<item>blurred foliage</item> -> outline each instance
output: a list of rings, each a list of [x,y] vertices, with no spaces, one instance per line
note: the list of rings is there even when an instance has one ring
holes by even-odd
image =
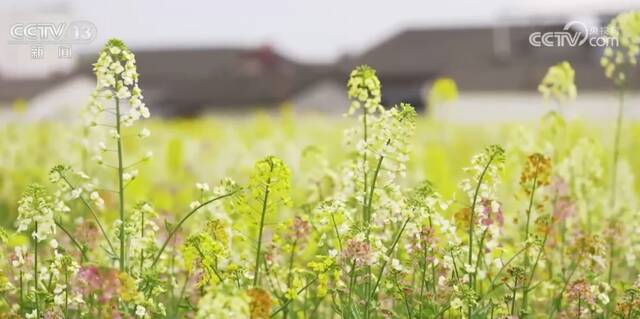
[[[226,176],[245,183],[256,161],[270,153],[281,158],[292,168],[292,195],[295,202],[301,202],[308,194],[303,191],[307,176],[304,171],[312,170],[302,157],[311,150],[329,166],[336,166],[349,156],[350,149],[344,143],[343,131],[350,121],[341,118],[303,117],[285,111],[276,115],[261,113],[246,117],[227,117],[181,120],[150,120],[143,124],[153,132],[143,150],[150,148],[155,155],[152,160],[139,166],[140,176],[127,189],[129,203],[148,199],[161,211],[181,215],[184,207],[190,202],[193,192],[190,186],[199,181],[214,182]],[[464,173],[462,169],[471,157],[486,145],[495,144],[504,145],[508,153],[544,151],[545,145],[535,145],[534,140],[537,135],[557,136],[552,118],[541,122],[484,125],[443,123],[422,116],[418,121],[406,177],[403,181],[408,187],[428,178],[444,196],[452,195]],[[47,183],[47,170],[56,164],[63,162],[83,169],[87,174],[103,179],[110,172],[92,162],[84,147],[91,139],[80,126],[51,123],[35,124],[9,124],[0,128],[0,206],[1,226],[11,227],[17,215],[16,208],[18,198],[31,182]],[[582,138],[592,139],[607,147],[611,147],[608,125],[573,121],[561,126],[567,132],[562,141],[555,141],[555,145],[565,145],[565,151],[561,146],[557,152],[566,152]],[[626,126],[627,137],[622,146],[622,159],[627,160],[630,171],[636,176],[640,174],[640,149],[631,147],[631,142],[640,138],[640,125],[634,123]],[[504,173],[507,178],[517,177],[521,157],[510,156]],[[132,159],[144,152],[132,139],[127,146]],[[106,207],[114,207],[108,202],[118,200],[105,192]],[[640,182],[635,180],[635,191],[640,190]],[[504,191],[508,193],[511,185],[507,183]],[[98,147],[93,145],[87,145],[88,150]]]

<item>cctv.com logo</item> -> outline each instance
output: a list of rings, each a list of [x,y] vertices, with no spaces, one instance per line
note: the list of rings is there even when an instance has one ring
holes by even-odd
[[[617,47],[619,43],[618,38],[609,36],[605,27],[596,27],[588,28],[587,25],[579,21],[571,21],[564,26],[563,31],[551,32],[534,32],[529,35],[529,43],[535,47],[555,47],[578,46],[605,47]]]

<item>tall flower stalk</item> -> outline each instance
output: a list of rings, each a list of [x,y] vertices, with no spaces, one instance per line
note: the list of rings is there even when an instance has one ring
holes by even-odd
[[[250,178],[246,195],[240,208],[250,215],[257,217],[257,229],[255,262],[253,278],[253,287],[259,287],[260,283],[260,269],[263,262],[262,250],[264,230],[267,219],[274,214],[279,207],[292,205],[290,195],[291,189],[290,182],[291,174],[289,169],[280,158],[269,156],[264,159],[257,162],[252,173]]]
[[[619,218],[617,204],[618,165],[619,159],[621,136],[623,121],[625,86],[626,87],[631,69],[637,66],[637,59],[640,52],[640,11],[631,11],[619,15],[610,22],[607,28],[608,35],[616,40],[617,47],[607,47],[604,51],[600,62],[606,76],[612,80],[618,91],[618,106],[612,154],[609,207],[614,213],[613,219]],[[612,241],[609,248],[609,266],[607,283],[611,284],[614,265],[615,253],[615,246]],[[608,307],[608,313],[612,309]],[[615,223],[614,219],[610,223]]]
[[[480,215],[486,209],[479,203],[489,200],[494,196],[496,184],[499,181],[498,174],[502,168],[505,160],[504,149],[497,145],[492,145],[485,148],[483,152],[473,157],[471,166],[465,169],[473,174],[470,178],[466,179],[461,182],[461,188],[470,201],[468,208],[463,209],[469,214],[465,214],[464,218],[468,224],[467,234],[468,238],[467,264],[463,268],[468,274],[467,291],[465,295],[474,294],[475,288],[477,267],[474,267],[474,240],[476,229]],[[484,238],[488,229],[487,227],[480,237],[478,251],[483,250]],[[471,301],[466,308],[470,317],[475,305]]]
[[[125,226],[124,189],[124,171],[122,155],[123,152],[122,147],[121,117],[120,100],[116,95],[114,99],[116,107],[116,129],[117,151],[117,164],[118,186],[119,208],[120,228],[119,232],[120,250],[120,256],[119,263],[120,271],[124,271],[126,267],[125,235],[126,236],[124,228]]]
[[[623,122],[624,100],[625,90],[631,70],[638,64],[637,58],[640,53],[640,11],[633,11],[620,14],[611,21],[607,28],[608,35],[615,40],[613,43],[618,45],[605,48],[600,62],[604,70],[605,75],[612,80],[618,91],[618,107],[614,133],[614,142],[612,155],[610,207],[615,210],[616,200],[616,190],[621,132]]]
[[[414,108],[407,104],[401,104],[386,111],[381,104],[381,85],[374,69],[367,66],[360,66],[353,70],[347,84],[348,94],[351,104],[347,114],[352,115],[362,108],[362,113],[360,117],[361,127],[347,132],[352,138],[357,151],[352,164],[355,190],[355,201],[362,212],[362,216],[358,221],[359,234],[348,240],[341,249],[346,259],[350,260],[349,285],[346,301],[346,308],[351,310],[353,303],[352,295],[363,298],[364,308],[361,315],[368,319],[372,313],[371,306],[375,303],[376,293],[384,273],[387,262],[385,259],[375,277],[370,256],[373,243],[379,235],[373,232],[379,227],[376,223],[380,216],[375,216],[374,211],[388,209],[391,202],[399,199],[391,198],[395,193],[389,190],[395,182],[396,177],[405,173],[408,148],[407,140],[412,136],[415,128],[416,114]],[[396,222],[401,225],[389,247],[385,249],[387,254],[393,253],[408,221],[400,218]],[[361,275],[365,280],[358,280]]]
[[[124,149],[123,145],[124,127],[128,127],[141,118],[148,118],[150,114],[148,109],[142,101],[143,99],[138,83],[139,76],[137,72],[135,56],[120,40],[113,39],[108,41],[102,50],[93,68],[97,81],[97,85],[92,97],[91,106],[95,113],[99,114],[105,111],[113,114],[113,124],[108,126],[112,127],[110,134],[115,141],[117,163],[114,167],[117,173],[118,187],[118,200],[119,224],[118,237],[120,245],[118,262],[120,271],[126,271],[127,243],[125,228],[125,190],[126,184],[135,178],[136,172],[124,172],[128,168],[124,163]],[[115,107],[112,112],[103,105],[103,101],[113,101]],[[124,101],[128,102],[129,109],[125,110]],[[107,151],[107,147],[103,146],[101,151]]]
[[[362,108],[362,140],[357,147],[361,149],[362,157],[362,218],[365,225],[369,223],[371,218],[370,207],[368,172],[369,169],[368,164],[369,140],[368,115],[371,116],[383,110],[381,103],[381,85],[375,70],[367,66],[358,66],[351,74],[347,84],[348,90],[348,96],[351,100],[351,104],[347,114],[352,115],[359,109]]]
[[[34,257],[33,270],[33,297],[35,302],[33,312],[34,318],[41,318],[39,294],[40,284],[38,257],[39,253],[39,242],[46,240],[56,234],[56,227],[54,218],[54,214],[56,209],[52,198],[41,185],[32,184],[23,195],[18,204],[18,209],[19,215],[17,220],[18,226],[18,232],[24,232],[32,229],[31,237],[33,240],[33,253]]]
[[[527,162],[523,171],[520,177],[520,184],[524,192],[529,198],[529,202],[526,211],[526,221],[524,233],[525,250],[524,254],[524,269],[525,273],[530,271],[531,266],[529,250],[531,245],[530,240],[530,225],[532,214],[536,210],[542,206],[536,202],[536,191],[541,188],[550,184],[551,162],[549,158],[539,153],[534,153],[527,158]],[[525,275],[522,285],[523,295],[522,309],[526,312],[528,307],[528,299],[531,283]],[[534,262],[537,267],[540,254]],[[531,279],[535,270],[535,265],[531,271]],[[540,249],[543,252],[544,243]]]
[[[381,85],[375,70],[367,66],[358,66],[351,74],[347,84],[348,92],[348,96],[351,100],[351,104],[347,114],[352,115],[356,110],[362,108],[362,139],[358,146],[361,150],[362,156],[361,168],[362,180],[362,193],[361,197],[362,205],[362,223],[366,230],[365,239],[368,245],[370,238],[371,209],[373,193],[375,189],[375,185],[382,161],[381,157],[377,164],[371,184],[369,187],[369,172],[368,154],[370,150],[368,115],[372,116],[378,112],[383,111],[381,104]],[[369,297],[371,282],[371,268],[369,264],[367,267],[367,280],[365,288],[366,303],[364,317],[368,318]],[[353,270],[352,275],[356,275]]]

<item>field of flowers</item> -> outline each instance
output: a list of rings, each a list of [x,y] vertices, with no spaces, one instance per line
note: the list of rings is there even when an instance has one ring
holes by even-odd
[[[640,124],[624,121],[624,96],[628,75],[634,71],[640,46],[640,12],[629,12],[614,18],[608,29],[622,45],[604,50],[601,64],[621,102],[610,107],[619,119],[612,123],[592,123],[562,118],[562,107],[578,95],[570,62],[561,62],[551,67],[540,85],[541,98],[555,105],[557,111],[526,124],[460,125],[436,121],[425,114],[417,114],[411,105],[381,106],[383,87],[372,68],[361,65],[349,75],[345,91],[352,102],[342,119],[294,115],[289,109],[242,118],[210,118],[172,121],[149,119],[154,109],[143,101],[144,74],[138,76],[134,54],[120,40],[109,40],[94,64],[97,85],[86,111],[78,116],[83,125],[44,123],[31,125],[13,124],[0,127],[0,318],[640,318],[640,202],[640,182],[633,177],[640,175]],[[440,92],[435,87],[430,98],[432,107],[444,107],[452,91]]]

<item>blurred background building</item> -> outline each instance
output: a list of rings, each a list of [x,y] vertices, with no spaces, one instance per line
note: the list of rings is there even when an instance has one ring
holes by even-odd
[[[366,64],[376,68],[383,84],[383,104],[389,106],[402,102],[409,102],[422,112],[430,108],[425,98],[434,79],[447,76],[455,80],[461,93],[459,99],[445,110],[437,110],[434,115],[452,120],[477,121],[527,119],[545,112],[548,107],[535,90],[549,66],[564,60],[569,61],[575,69],[581,108],[578,112],[594,118],[606,117],[614,100],[611,82],[604,77],[599,62],[603,47],[590,45],[532,46],[530,38],[532,33],[567,32],[571,35],[583,36],[585,28],[601,30],[615,13],[635,8],[633,3],[590,0],[576,3],[528,1],[516,5],[496,3],[500,10],[486,21],[465,25],[461,21],[424,26],[408,23],[379,34],[367,45],[358,50],[345,50],[336,56],[323,59],[308,59],[292,56],[279,49],[276,40],[250,44],[216,43],[195,46],[169,42],[152,45],[132,45],[136,56],[146,102],[156,115],[167,117],[194,117],[212,113],[241,114],[256,109],[276,109],[285,103],[298,113],[342,114],[348,105],[345,88],[348,73],[357,65]],[[46,22],[55,27],[73,21],[80,21],[72,3],[50,3],[46,5],[9,6],[1,16],[8,31],[0,33],[0,121],[63,120],[73,118],[84,105],[95,83],[91,68],[103,37],[123,37],[107,25],[94,24],[101,36],[90,45],[83,46],[61,41],[14,43],[9,29],[17,23]],[[564,30],[569,21],[580,21],[579,27]],[[236,33],[232,24],[225,32]],[[208,25],[203,21],[192,21],[204,27]],[[67,57],[66,48],[75,50]],[[163,20],[149,12],[155,21]],[[84,30],[66,30],[77,33]],[[329,15],[325,23],[332,22]]]

